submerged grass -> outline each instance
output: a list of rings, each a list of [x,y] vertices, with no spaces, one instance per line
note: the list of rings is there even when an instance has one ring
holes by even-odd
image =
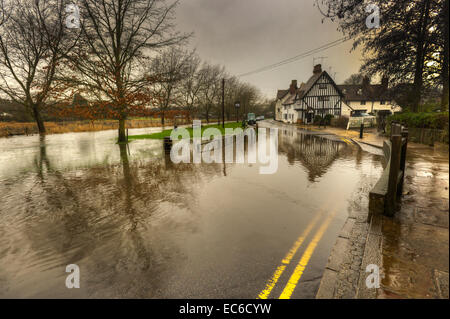
[[[129,140],[148,139],[164,139],[164,137],[170,137],[172,132],[172,129],[168,129],[161,132],[151,134],[141,135],[137,135],[129,136]],[[225,135],[225,129],[228,128],[234,129],[237,128],[242,128],[242,123],[225,123],[225,128],[222,127],[222,125],[209,125],[203,126],[201,127],[201,131],[202,135],[205,130],[209,128],[215,128],[219,130],[221,135]],[[193,137],[193,130],[190,126],[190,128],[185,128],[187,129],[189,133],[191,138]]]
[[[51,122],[45,122],[47,134],[57,134],[73,132],[83,132],[98,131],[118,129],[118,121],[114,120],[103,120],[89,121],[86,120],[82,121],[73,121]],[[16,135],[38,134],[37,124],[33,123],[5,122],[0,122],[0,137],[6,137]],[[138,118],[134,119],[130,119],[126,121],[126,128],[139,128],[156,127],[160,126],[161,120],[158,118]],[[167,126],[173,124],[172,121],[166,119]]]

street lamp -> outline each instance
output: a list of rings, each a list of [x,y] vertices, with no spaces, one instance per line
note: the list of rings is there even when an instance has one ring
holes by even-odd
[[[239,122],[238,119],[238,111],[240,107],[240,102],[238,101],[236,102],[235,103],[236,116],[236,120],[237,124]]]

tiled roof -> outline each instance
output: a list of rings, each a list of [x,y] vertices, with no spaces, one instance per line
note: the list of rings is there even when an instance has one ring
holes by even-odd
[[[288,90],[278,90],[277,95],[277,99],[281,99],[290,91]]]
[[[369,85],[365,86],[361,84],[356,85],[337,85],[343,93],[345,97],[344,98],[345,101],[373,101],[388,100],[390,99],[389,90],[384,87],[380,84],[374,85]]]
[[[289,105],[294,103],[295,101],[296,93],[292,94],[289,93],[289,96],[283,104],[284,105]]]

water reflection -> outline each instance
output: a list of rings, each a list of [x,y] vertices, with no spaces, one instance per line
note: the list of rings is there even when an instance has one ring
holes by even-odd
[[[347,156],[352,154],[352,149],[346,146],[346,144],[323,136],[308,134],[294,130],[285,130],[279,130],[279,149],[280,153],[286,154],[288,161],[292,165],[299,161],[308,171],[308,178],[310,182],[314,182],[318,178],[324,175],[336,159]]]
[[[17,139],[14,147],[9,141],[0,145],[0,185],[0,297],[134,297],[141,298],[164,297],[239,297],[254,298],[265,281],[272,274],[274,261],[278,262],[322,204],[323,193],[329,202],[345,216],[348,200],[360,178],[360,172],[354,168],[355,151],[346,144],[320,137],[303,135],[294,130],[279,133],[279,173],[272,175],[259,175],[258,165],[239,164],[173,164],[160,141],[137,141],[127,145],[117,145],[111,135],[66,135]],[[73,262],[81,268],[81,289],[69,290],[65,288],[65,266]],[[360,160],[365,174],[377,175],[381,169],[372,156],[362,154]],[[317,260],[311,262],[312,276],[320,275],[328,255],[326,248]],[[341,226],[339,219],[323,240],[325,247],[331,247]],[[345,176],[351,176],[340,189],[336,189],[335,184]],[[244,287],[238,293],[226,295],[233,287]],[[316,189],[307,188],[313,182]]]

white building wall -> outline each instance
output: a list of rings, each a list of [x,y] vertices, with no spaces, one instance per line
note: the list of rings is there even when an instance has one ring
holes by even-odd
[[[344,102],[342,103],[341,116],[343,116],[350,117],[351,113],[354,110],[350,108],[349,105]]]
[[[275,120],[284,122],[284,114],[286,114],[286,106],[283,105],[284,102],[288,99],[289,95],[288,93],[286,96],[276,102],[275,109]]]
[[[283,101],[279,100],[276,102],[275,109],[275,120],[280,121],[282,120],[283,108],[282,102]]]
[[[369,113],[372,112],[376,112],[380,110],[389,110],[392,112],[400,112],[402,108],[395,104],[391,101],[385,101],[385,104],[381,104],[381,101],[374,101],[372,105],[372,101],[366,101],[366,105],[361,105],[361,101],[352,101],[348,103],[350,107],[355,110],[366,110],[368,114]]]
[[[297,121],[298,117],[298,113],[295,109],[294,107],[295,105],[293,104],[291,105],[287,105],[283,106],[282,119],[281,121],[285,123],[290,123],[290,124],[298,122]]]

